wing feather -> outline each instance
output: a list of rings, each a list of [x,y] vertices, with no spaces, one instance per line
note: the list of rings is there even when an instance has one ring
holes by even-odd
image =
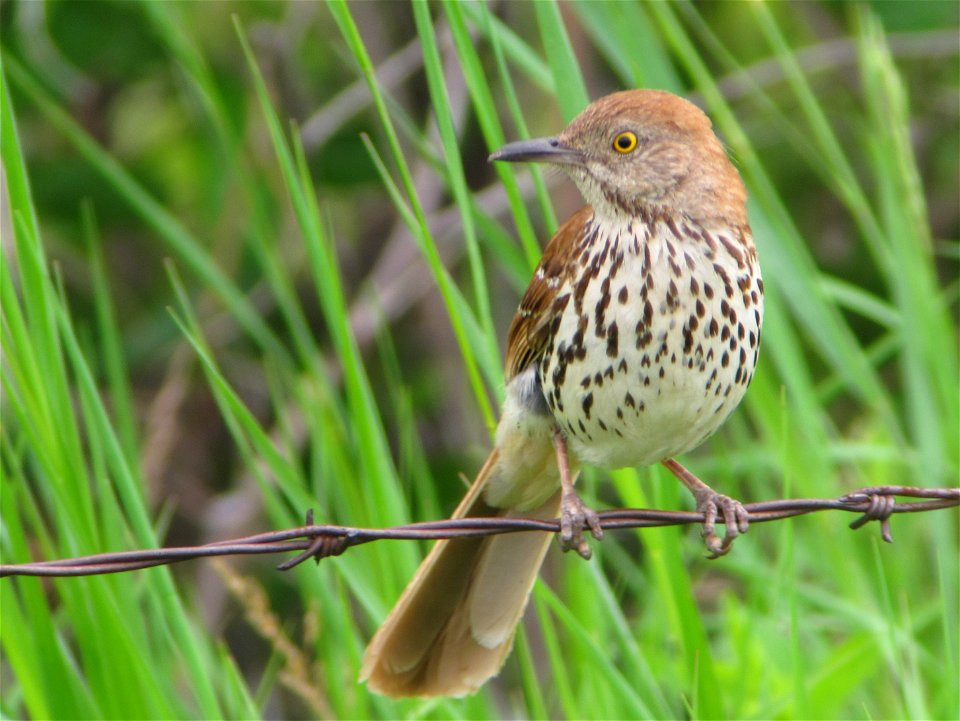
[[[546,246],[540,262],[515,314],[507,335],[506,377],[508,382],[532,363],[538,362],[549,342],[551,331],[551,322],[562,309],[553,307],[560,301],[558,296],[578,259],[574,251],[593,213],[592,206],[585,206],[563,224]]]

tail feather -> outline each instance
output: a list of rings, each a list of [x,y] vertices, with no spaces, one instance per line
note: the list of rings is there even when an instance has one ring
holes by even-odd
[[[374,691],[392,696],[460,696],[473,692],[500,669],[511,648],[513,637],[552,536],[542,532],[526,532],[482,538],[439,540],[364,653],[360,677]],[[481,492],[498,459],[494,450],[453,517],[506,515],[555,518],[559,510],[559,491],[535,509],[521,513],[490,507],[484,500]]]
[[[468,613],[473,636],[481,644],[490,648],[509,642],[521,618],[534,581],[553,535],[541,532],[498,535],[490,538],[478,561],[470,587]],[[558,492],[540,507],[532,511],[522,513],[512,512],[502,514],[507,517],[518,516],[549,519],[556,518],[559,512],[560,496]]]

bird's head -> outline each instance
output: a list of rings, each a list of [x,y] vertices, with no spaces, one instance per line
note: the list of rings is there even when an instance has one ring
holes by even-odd
[[[602,215],[616,217],[656,213],[682,214],[702,222],[718,219],[745,223],[745,190],[738,174],[713,131],[709,118],[692,103],[666,91],[643,89],[614,93],[592,103],[557,136],[510,143],[491,155],[490,160],[543,162],[559,167],[574,180],[585,199]]]

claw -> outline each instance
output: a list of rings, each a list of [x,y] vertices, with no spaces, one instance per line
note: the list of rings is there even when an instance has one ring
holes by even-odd
[[[673,459],[665,459],[662,463],[692,492],[696,501],[698,511],[704,514],[702,535],[709,554],[708,558],[714,559],[727,554],[737,536],[748,531],[749,525],[749,514],[739,501],[718,493],[708,486]],[[722,538],[716,534],[716,522],[719,515],[725,526],[725,532]]]
[[[592,552],[583,535],[583,529],[588,526],[594,539],[601,540],[603,536],[602,528],[598,515],[584,504],[575,491],[573,486],[574,478],[571,472],[565,436],[558,430],[554,435],[554,442],[562,490],[561,503],[561,530],[559,540],[563,551],[575,550],[583,558],[589,560],[592,556]]]
[[[727,554],[732,547],[734,540],[741,534],[746,532],[749,527],[749,515],[740,502],[707,488],[696,492],[697,510],[703,513],[705,518],[702,533],[706,547],[710,554],[707,558],[714,559]],[[722,518],[725,528],[725,532],[722,539],[716,534],[716,521],[718,516]]]
[[[575,550],[582,558],[589,560],[592,556],[592,552],[583,534],[584,528],[589,528],[594,539],[599,540],[603,539],[603,532],[598,515],[593,510],[586,506],[576,493],[563,493],[561,504],[561,521],[560,544],[563,551]]]

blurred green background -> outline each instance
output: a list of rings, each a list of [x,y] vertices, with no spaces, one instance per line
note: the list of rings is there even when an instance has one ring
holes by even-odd
[[[835,495],[873,484],[958,485],[957,307],[960,5],[955,2],[797,3],[610,3],[17,2],[0,3],[3,70],[4,252],[3,562],[151,546],[193,544],[298,524],[311,506],[319,521],[369,527],[445,516],[486,454],[500,394],[503,337],[543,241],[581,203],[575,188],[558,174],[490,166],[485,158],[502,140],[554,133],[591,98],[632,85],[684,93],[711,113],[751,191],[751,216],[770,295],[761,368],[742,411],[688,461],[713,486],[745,501]],[[201,562],[114,578],[0,582],[1,711],[6,718],[181,717],[955,718],[958,710],[957,513],[945,511],[893,519],[895,546],[882,546],[872,525],[854,535],[838,513],[754,527],[729,558],[707,564],[694,529],[609,534],[591,564],[553,554],[513,658],[498,681],[467,701],[387,703],[354,683],[361,649],[416,566],[414,544],[379,543],[283,576],[264,560]],[[594,506],[687,507],[688,500],[657,470],[586,474],[586,492]]]

